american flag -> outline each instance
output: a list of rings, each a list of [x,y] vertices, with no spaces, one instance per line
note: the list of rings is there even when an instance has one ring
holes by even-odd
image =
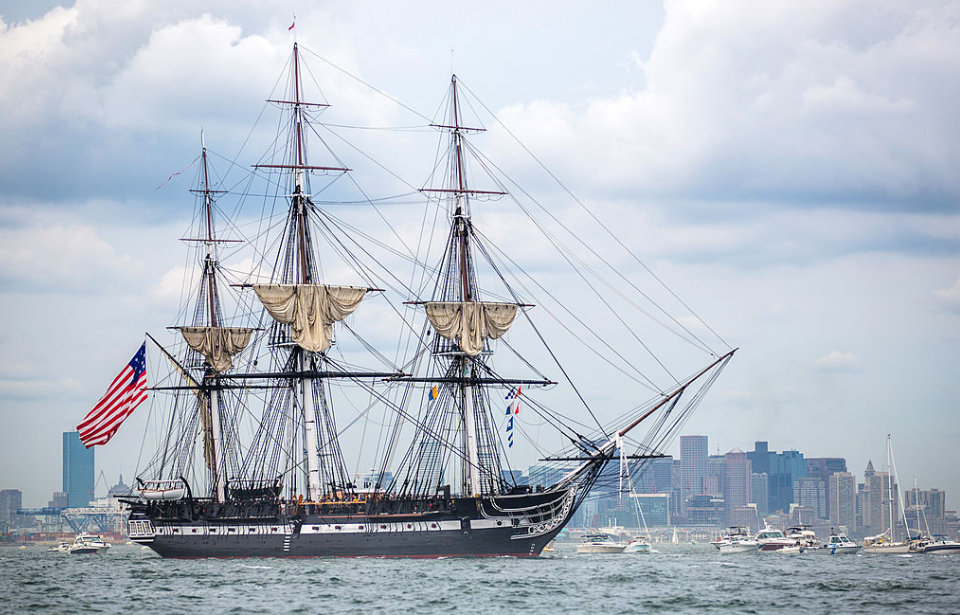
[[[133,411],[141,403],[147,398],[146,385],[145,342],[131,360],[114,380],[97,404],[85,417],[77,427],[81,440],[86,448],[107,443],[117,431],[122,423]]]

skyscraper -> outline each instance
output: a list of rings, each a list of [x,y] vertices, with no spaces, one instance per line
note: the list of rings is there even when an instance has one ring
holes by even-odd
[[[631,467],[631,477],[638,493],[669,493],[672,488],[671,472],[674,459],[670,456],[643,460],[634,466],[640,469],[635,471]]]
[[[844,458],[806,458],[807,470],[806,477],[817,477],[822,481],[824,486],[829,488],[829,481],[831,476],[835,473],[842,473],[847,471],[846,463]],[[823,512],[825,519],[828,514],[831,504],[832,491],[828,488],[826,490],[826,508]]]
[[[86,507],[94,497],[95,478],[94,461],[94,449],[84,447],[79,437],[79,432],[63,432],[63,461],[62,465],[63,481],[63,492],[67,493],[67,502],[69,507]]]
[[[709,455],[707,459],[707,466],[706,473],[704,477],[703,486],[701,493],[705,495],[710,495],[718,497],[723,497],[724,473],[724,457],[720,455]]]
[[[843,526],[850,532],[854,531],[856,524],[856,480],[852,473],[844,472],[836,472],[829,477],[829,519],[831,524],[838,527]]]
[[[734,448],[724,456],[723,479],[723,491],[728,514],[732,512],[734,508],[744,506],[752,501],[750,492],[752,472],[752,466],[747,454],[738,448]]]
[[[751,473],[751,487],[750,492],[752,503],[756,504],[757,511],[758,515],[764,516],[769,514],[768,501],[768,488],[769,484],[768,475],[765,473]]]
[[[794,485],[798,479],[806,477],[806,464],[803,454],[795,450],[788,450],[774,455],[771,461],[775,469],[770,475],[770,487],[769,491],[770,507],[772,511],[781,510],[785,512],[789,511],[791,503],[794,503]]]
[[[16,511],[22,507],[22,495],[19,489],[5,489],[0,491],[0,525],[5,531],[10,528],[19,527],[21,519],[16,515]]]
[[[824,519],[828,517],[828,509],[826,503],[826,484],[818,476],[799,477],[794,484],[794,493],[793,502],[809,510],[814,515],[816,519]],[[805,519],[805,520],[813,523],[814,519]]]
[[[680,437],[681,453],[680,457],[681,473],[681,496],[683,501],[682,506],[686,506],[686,502],[690,497],[703,494],[703,481],[707,470],[708,448],[708,437],[704,435],[689,435]]]
[[[666,457],[652,460],[651,472],[653,476],[653,488],[655,493],[670,493],[674,486],[672,476],[673,459],[670,455]]]
[[[929,490],[904,490],[905,506],[915,506],[920,505],[924,510],[924,515],[929,518],[943,519],[945,515],[945,493],[938,489],[933,489]]]
[[[755,450],[747,453],[752,465],[752,471],[758,474],[766,474],[768,479],[767,500],[765,507],[759,502],[757,507],[770,513],[780,510],[787,512],[794,499],[794,484],[797,479],[807,476],[807,467],[803,454],[797,451],[784,451],[780,453],[769,451],[767,442],[758,440],[755,444]]]

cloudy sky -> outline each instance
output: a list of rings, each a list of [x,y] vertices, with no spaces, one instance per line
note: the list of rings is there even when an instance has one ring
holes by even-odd
[[[181,178],[156,188],[196,157],[201,126],[225,157],[238,152],[289,56],[292,14],[297,13],[297,36],[302,45],[429,117],[443,95],[451,69],[592,210],[618,224],[636,253],[717,331],[741,350],[684,432],[709,434],[711,450],[748,449],[760,438],[777,450],[797,448],[809,456],[842,456],[859,475],[869,459],[884,466],[886,433],[893,433],[901,481],[948,489],[948,509],[960,502],[960,377],[960,113],[960,4],[948,1],[672,2],[482,2],[452,10],[449,2],[300,2],[281,11],[254,1],[169,2],[80,0],[73,4],[4,1],[0,6],[0,309],[6,326],[0,328],[0,487],[22,489],[26,506],[42,506],[61,485],[61,433],[75,426],[144,337],[173,323],[179,291],[169,287],[184,259],[178,242],[190,225],[193,203]],[[375,124],[406,121],[332,70],[323,94],[346,112]],[[111,485],[121,470],[129,483],[140,453],[141,437],[135,424],[96,454]],[[522,163],[503,150],[500,161]]]

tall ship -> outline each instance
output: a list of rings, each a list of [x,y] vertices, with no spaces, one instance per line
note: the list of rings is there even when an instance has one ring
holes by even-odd
[[[442,109],[428,127],[440,133],[437,162],[423,166],[430,178],[395,207],[417,201],[427,213],[403,215],[404,227],[380,234],[359,225],[384,217],[375,197],[333,205],[339,187],[358,183],[329,145],[334,139],[321,119],[329,104],[308,99],[304,51],[294,44],[285,82],[267,103],[280,114],[279,134],[240,191],[220,178],[205,145],[198,158],[194,226],[186,241],[196,265],[183,307],[163,344],[148,333],[151,459],[138,473],[136,496],[129,499],[129,538],[164,557],[459,556],[537,556],[573,516],[613,458],[641,466],[660,456],[736,351],[712,351],[681,319],[651,318],[696,348],[702,361],[682,377],[669,376],[664,386],[638,371],[623,345],[648,349],[631,316],[618,306],[639,304],[642,293],[612,267],[613,283],[594,276],[603,263],[578,261],[563,240],[541,233],[561,257],[554,266],[572,266],[596,293],[583,298],[584,317],[570,303],[551,302],[549,327],[534,320],[536,294],[556,298],[546,282],[526,273],[478,224],[477,204],[510,202],[510,183],[490,172],[497,168],[471,141],[483,129],[465,120],[464,89],[453,75]],[[648,399],[618,412],[615,425],[604,425],[595,417],[609,401],[590,401],[560,356],[585,339],[588,350],[571,353],[593,369],[623,373]],[[511,461],[522,445],[543,472],[525,479]],[[258,197],[259,220],[240,223],[224,213],[248,207]],[[604,339],[598,321],[607,321],[626,330],[622,339]],[[521,352],[520,343],[537,345],[536,358],[550,364],[543,372]],[[378,250],[409,267],[382,266]],[[549,334],[563,337],[559,350],[546,342]],[[502,372],[495,358],[506,356],[505,365],[519,373]]]

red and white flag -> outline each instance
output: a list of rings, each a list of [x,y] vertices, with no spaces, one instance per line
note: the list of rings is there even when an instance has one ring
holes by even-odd
[[[97,404],[84,418],[77,427],[81,441],[86,448],[107,443],[117,431],[122,423],[146,397],[145,342],[131,360],[114,380]]]
[[[288,28],[288,31],[293,30],[295,26],[296,20],[295,16],[293,22]]]

